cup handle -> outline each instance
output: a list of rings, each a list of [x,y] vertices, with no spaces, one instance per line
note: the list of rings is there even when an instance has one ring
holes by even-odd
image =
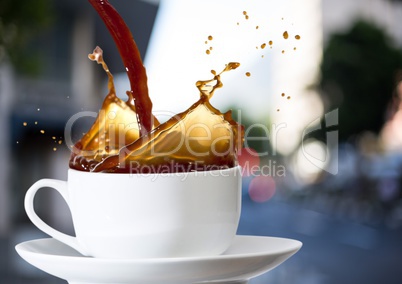
[[[25,210],[31,222],[43,232],[73,248],[85,256],[88,256],[88,254],[76,237],[71,236],[61,232],[51,227],[42,220],[36,213],[34,209],[34,199],[35,195],[39,189],[45,187],[49,187],[54,189],[59,192],[67,204],[69,205],[68,199],[67,182],[53,179],[41,179],[35,183],[30,187],[26,193],[24,202]]]

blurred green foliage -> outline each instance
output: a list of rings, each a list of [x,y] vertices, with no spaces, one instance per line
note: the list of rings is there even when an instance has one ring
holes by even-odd
[[[0,0],[0,63],[7,56],[18,72],[30,74],[34,74],[39,72],[40,64],[40,58],[29,49],[30,40],[40,33],[44,29],[50,25],[52,21],[52,10],[51,1],[47,0]]]
[[[402,51],[395,47],[384,31],[373,24],[359,20],[347,32],[332,35],[324,51],[321,69],[322,76],[319,85],[323,93],[327,111],[339,108],[339,130],[340,140],[344,141],[365,131],[379,132],[384,122],[387,105],[391,102],[396,84],[396,76],[398,71],[402,70]]]

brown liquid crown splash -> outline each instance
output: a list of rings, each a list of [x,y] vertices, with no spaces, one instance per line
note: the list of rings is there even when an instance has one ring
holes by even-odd
[[[149,99],[145,72],[136,46],[128,29],[120,17],[107,1],[89,0],[101,16],[111,32],[118,47],[123,60],[127,66],[134,66],[134,69],[127,68],[132,90],[127,92],[128,100],[124,102],[116,96],[112,75],[103,59],[102,50],[98,47],[88,57],[102,66],[109,78],[108,86],[110,91],[103,103],[102,108],[95,122],[91,128],[74,147],[69,164],[71,168],[83,171],[124,173],[157,173],[180,172],[212,170],[231,167],[237,165],[237,150],[242,147],[244,136],[244,128],[234,121],[230,112],[222,113],[211,105],[209,101],[216,89],[223,87],[220,77],[223,72],[235,69],[241,64],[234,62],[227,64],[224,70],[218,74],[212,70],[213,79],[204,81],[197,81],[196,86],[200,92],[200,99],[184,112],[175,115],[166,122],[161,125],[151,112],[152,103]],[[135,49],[133,57],[126,51],[130,49]],[[133,76],[131,70],[136,70],[137,75]],[[149,119],[145,124],[144,118]]]

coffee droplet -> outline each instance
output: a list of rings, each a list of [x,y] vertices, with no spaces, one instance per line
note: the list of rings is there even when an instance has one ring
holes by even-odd
[[[291,96],[288,96],[287,99],[290,100],[291,98]]]
[[[208,38],[209,41],[213,40],[213,36],[209,35]]]
[[[251,74],[250,72],[246,72],[245,74],[248,78],[249,76],[250,78]]]
[[[285,95],[285,93],[282,93],[281,96],[284,97]]]
[[[273,45],[273,41],[271,40],[268,42],[271,47]]]
[[[284,39],[288,39],[289,36],[287,31],[286,30],[283,34]]]
[[[259,29],[259,26],[256,26],[256,29]]]
[[[44,130],[40,130],[40,133],[44,134],[46,132]]]
[[[266,47],[266,43],[262,43],[264,44],[261,44],[261,49],[264,49]]]
[[[210,55],[208,54],[210,54],[210,50],[208,48],[206,51],[206,54]]]
[[[295,35],[295,39],[298,40],[302,39],[301,38],[300,35]]]
[[[23,122],[23,126],[27,126],[27,122]]]

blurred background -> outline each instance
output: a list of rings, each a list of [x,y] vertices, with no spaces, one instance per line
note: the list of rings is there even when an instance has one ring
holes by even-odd
[[[113,4],[131,29],[148,71],[150,93],[156,116],[184,110],[197,100],[196,80],[212,78],[210,70],[222,71],[226,62],[239,61],[242,67],[221,76],[225,87],[217,91],[211,103],[223,111],[231,109],[237,120],[245,126],[245,147],[240,154],[240,162],[243,166],[243,203],[239,234],[285,237],[301,240],[305,245],[295,256],[271,272],[254,279],[250,283],[321,283],[402,283],[402,121],[402,0],[311,0],[255,1],[113,0]],[[117,90],[123,97],[128,87],[121,61],[116,48],[106,29],[87,1],[77,0],[0,0],[0,283],[66,283],[25,263],[15,252],[14,246],[23,241],[44,237],[29,221],[23,209],[24,193],[35,181],[44,177],[66,179],[71,144],[88,129],[94,119],[91,115],[76,121],[73,134],[65,132],[66,124],[73,115],[86,111],[97,112],[106,94],[107,78],[100,66],[88,60],[87,56],[98,44],[104,51],[104,58],[115,78]],[[69,212],[61,197],[50,190],[43,189],[36,199],[36,208],[42,218],[56,228],[73,234]]]

